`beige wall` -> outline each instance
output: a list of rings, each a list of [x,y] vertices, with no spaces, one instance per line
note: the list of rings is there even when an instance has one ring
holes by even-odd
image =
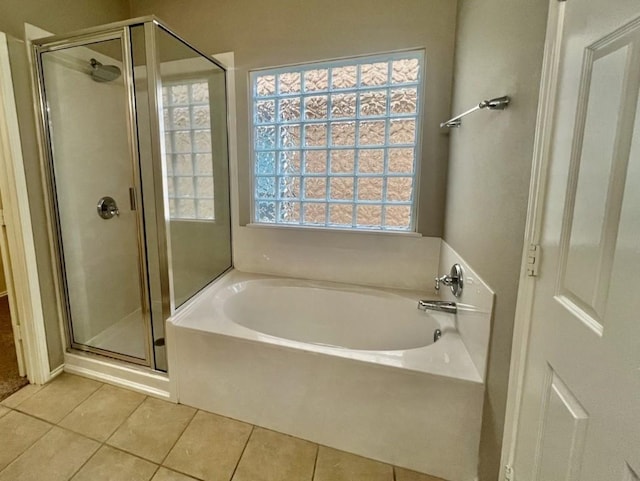
[[[132,16],[156,14],[179,33],[207,54],[235,51],[240,189],[240,224],[249,223],[249,177],[250,173],[248,115],[248,71],[252,69],[425,46],[427,62],[425,122],[423,128],[423,155],[418,226],[423,235],[438,236],[442,234],[448,142],[438,129],[438,124],[449,112],[455,28],[456,1],[452,0],[289,0],[188,0],[177,2],[173,0],[133,0]]]
[[[24,42],[24,22],[30,23],[55,33],[62,33],[87,27],[125,19],[129,16],[128,0],[94,0],[90,2],[84,2],[69,0],[3,0],[0,9],[0,31],[9,34],[9,49],[16,99],[27,183],[36,251],[48,347],[49,362],[52,370],[63,363],[62,343],[53,280],[53,274],[46,228],[46,219],[39,161],[35,134],[32,93],[30,87],[30,72]]]
[[[504,112],[479,112],[465,119],[461,128],[450,133],[450,153],[444,239],[458,252],[495,291],[496,299],[490,349],[480,457],[480,481],[496,481],[498,471],[506,401],[513,324],[525,223],[536,114],[548,0],[461,0],[459,5],[454,90],[453,113],[464,111],[485,98],[507,94],[513,97],[512,105]]]

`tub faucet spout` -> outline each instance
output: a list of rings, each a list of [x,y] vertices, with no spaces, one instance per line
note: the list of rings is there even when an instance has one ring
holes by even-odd
[[[419,300],[417,308],[424,311],[431,310],[440,312],[444,312],[452,314],[457,314],[457,306],[455,302],[435,300]]]

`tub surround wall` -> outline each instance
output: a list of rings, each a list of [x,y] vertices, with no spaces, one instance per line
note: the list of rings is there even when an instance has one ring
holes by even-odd
[[[419,290],[428,289],[437,270],[440,252],[440,239],[413,235],[401,235],[374,233],[360,233],[250,226],[237,228],[234,232],[234,266],[241,271],[308,279],[314,279],[363,285]]]
[[[456,326],[481,378],[486,380],[487,350],[490,336],[491,324],[491,318],[495,297],[494,293],[461,256],[446,243],[442,241],[441,246],[438,276],[448,275],[452,265],[457,263],[462,266],[464,278],[463,291],[460,297],[455,297],[449,287],[441,287],[438,297],[443,300],[453,301],[458,304],[457,322]]]
[[[450,152],[444,240],[470,263],[495,291],[496,301],[490,348],[480,461],[480,481],[494,481],[498,475],[504,420],[513,325],[523,242],[536,115],[548,4],[548,0],[460,0],[458,12],[454,84],[453,115],[463,111],[485,98],[507,94],[512,96],[512,104],[503,112],[480,112],[464,119],[462,128],[450,130]]]

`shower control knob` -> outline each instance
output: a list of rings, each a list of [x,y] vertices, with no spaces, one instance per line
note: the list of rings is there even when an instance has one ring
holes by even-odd
[[[99,216],[103,219],[107,220],[119,215],[119,210],[115,201],[112,197],[106,196],[100,199],[97,204],[97,211]]]

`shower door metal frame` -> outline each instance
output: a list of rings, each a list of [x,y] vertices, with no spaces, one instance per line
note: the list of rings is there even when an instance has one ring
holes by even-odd
[[[112,358],[145,366],[155,369],[155,362],[149,289],[144,217],[138,138],[130,32],[129,28],[134,22],[121,22],[117,24],[104,26],[65,36],[60,35],[32,41],[34,74],[37,84],[35,91],[39,110],[38,123],[42,155],[41,160],[41,168],[48,198],[47,204],[52,224],[49,234],[54,254],[54,270],[57,276],[57,287],[59,303],[64,319],[64,328],[69,348],[103,355]],[[127,116],[127,130],[135,193],[138,254],[139,259],[138,266],[141,296],[142,317],[145,324],[145,343],[146,359],[142,359],[74,342],[63,247],[62,243],[60,219],[55,182],[54,159],[50,133],[42,57],[43,53],[83,46],[107,40],[120,40],[123,59],[123,78],[126,91]]]

